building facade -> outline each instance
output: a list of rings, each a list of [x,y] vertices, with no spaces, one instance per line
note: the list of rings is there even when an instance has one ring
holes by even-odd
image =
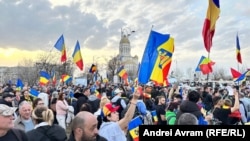
[[[130,34],[127,34],[122,31],[121,34],[121,39],[119,45],[119,53],[117,57],[118,57],[119,61],[119,65],[124,65],[125,70],[128,72],[129,80],[133,80],[137,77],[138,65],[138,57],[137,55],[133,56],[131,56],[131,47],[129,39]]]

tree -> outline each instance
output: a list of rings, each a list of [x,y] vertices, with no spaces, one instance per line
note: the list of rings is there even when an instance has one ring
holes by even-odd
[[[36,74],[37,74],[36,68],[34,67],[34,63],[31,59],[27,59],[25,58],[19,62],[17,68],[17,74],[18,78],[19,78],[24,82],[22,83],[26,82],[31,85],[35,84],[37,82],[38,78]]]
[[[112,59],[108,61],[107,68],[109,73],[108,74],[109,79],[108,77],[108,79],[111,81],[113,81],[113,77],[116,73],[117,69],[120,64],[119,65],[119,61],[118,57],[112,57],[114,58],[110,58]]]

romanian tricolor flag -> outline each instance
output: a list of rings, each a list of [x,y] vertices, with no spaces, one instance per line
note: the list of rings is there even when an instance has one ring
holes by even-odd
[[[59,38],[54,46],[55,48],[61,52],[61,62],[66,62],[67,59],[66,54],[66,50],[65,46],[64,37],[65,36],[61,35],[60,38]]]
[[[71,81],[72,81],[72,77],[66,74],[64,74],[64,76],[63,74],[61,78],[62,82],[67,83]]]
[[[236,56],[238,63],[241,63],[242,65],[242,60],[240,50],[240,46],[238,34],[237,33],[236,40]]]
[[[154,123],[157,124],[158,123],[158,119],[157,115],[156,110],[153,110],[152,112],[151,110],[151,114],[153,118]]]
[[[39,93],[36,89],[31,88],[29,91],[30,95],[34,97],[36,97],[40,94]]]
[[[76,64],[81,71],[82,71],[84,66],[82,57],[81,53],[80,46],[79,42],[77,41],[75,48],[75,49],[72,56],[73,58],[74,63],[76,63]]]
[[[208,58],[203,56],[201,56],[201,58],[197,66],[195,71],[200,71],[204,74],[208,74],[212,72],[213,71],[212,66],[216,63],[212,61]]]
[[[210,50],[212,46],[212,40],[214,35],[216,22],[219,17],[220,11],[220,5],[219,0],[208,0],[209,2],[208,8],[207,11],[206,18],[204,22],[202,34],[203,35],[204,45],[208,53],[209,51],[210,53]]]
[[[231,73],[234,81],[238,79],[242,74],[236,70],[232,68],[231,69]]]
[[[51,78],[51,77],[48,73],[44,71],[40,71],[40,82],[39,80],[41,86],[42,85],[47,85],[49,81]]]
[[[52,75],[52,84],[55,85],[56,85],[56,77],[55,70],[53,70]]]
[[[168,73],[171,65],[173,52],[174,52],[174,39],[169,35],[171,34],[163,34],[153,31],[151,31],[146,47],[144,51],[143,57],[140,65],[138,77],[138,82],[144,84],[151,80],[156,82],[159,84],[163,84],[163,83],[167,78]]]
[[[89,70],[89,73],[95,73],[97,70],[97,66],[93,64],[92,65]]]
[[[98,90],[95,90],[95,94],[98,99],[101,99],[102,95],[100,94]]]
[[[129,122],[128,126],[128,130],[133,140],[134,141],[139,141],[139,125],[142,125],[142,119],[138,116],[136,117]]]
[[[234,80],[235,82],[244,81],[246,80],[246,73],[247,75],[249,71],[248,69],[245,73],[241,74],[238,78]]]
[[[16,90],[22,91],[20,90],[22,90],[24,85],[23,84],[22,80],[18,78],[17,81],[16,86]]]
[[[117,73],[120,77],[124,79],[124,80],[128,78],[128,76],[127,72],[124,68],[124,66],[122,66],[118,69]]]

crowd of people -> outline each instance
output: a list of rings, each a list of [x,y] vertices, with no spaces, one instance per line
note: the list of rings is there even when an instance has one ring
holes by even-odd
[[[151,81],[143,85],[129,85],[106,83],[93,83],[86,86],[75,85],[71,84],[67,85],[61,85],[57,87],[49,86],[33,86],[25,85],[21,90],[16,88],[16,84],[6,84],[0,87],[0,140],[9,141],[15,140],[22,141],[132,141],[133,139],[129,131],[129,124],[134,119],[139,117],[144,125],[164,125],[168,126],[175,125],[247,125],[250,120],[250,86],[245,83],[240,85],[234,84],[225,84],[212,86],[207,84],[200,84],[194,87],[190,87],[188,83],[176,83],[165,86],[158,86]],[[30,94],[30,88],[38,90],[39,94],[35,97]],[[69,133],[65,132],[69,129]]]

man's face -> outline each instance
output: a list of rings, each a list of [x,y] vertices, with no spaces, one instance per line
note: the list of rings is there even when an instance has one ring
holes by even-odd
[[[12,97],[6,97],[4,100],[8,102],[11,102],[16,98]]]
[[[28,120],[31,116],[32,109],[31,105],[27,104],[24,104],[19,111],[20,113],[20,115],[23,119]]]
[[[14,127],[14,121],[13,123],[14,118],[11,114],[11,116],[4,116],[0,115],[0,119],[1,123],[0,126],[0,130],[8,130]]]
[[[96,118],[94,117],[89,117],[89,120],[86,120],[89,122],[85,122],[84,126],[83,126],[84,128],[82,130],[82,134],[81,141],[96,141],[96,136],[98,135],[98,131],[97,126],[98,122]]]
[[[145,88],[145,92],[147,93],[151,93],[152,91],[152,87],[149,87],[149,86]]]
[[[165,105],[166,103],[165,98],[161,98],[160,100],[159,98],[160,105]]]

